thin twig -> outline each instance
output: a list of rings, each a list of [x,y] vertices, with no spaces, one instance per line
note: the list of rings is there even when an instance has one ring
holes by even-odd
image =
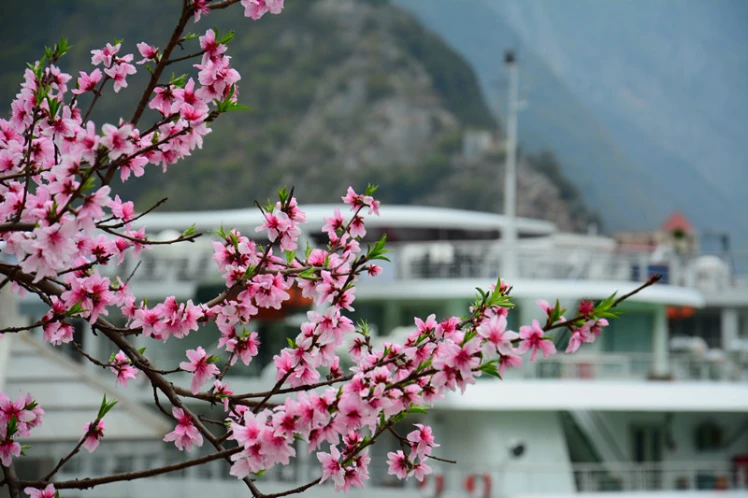
[[[54,483],[56,489],[85,489],[92,488],[99,485],[122,481],[128,481],[151,477],[176,471],[210,462],[216,460],[229,458],[243,449],[242,447],[237,447],[215,452],[208,455],[178,463],[157,468],[139,471],[116,474],[108,476],[96,478],[88,478],[57,482]],[[45,487],[48,483],[41,481],[20,481],[19,484],[30,487],[41,488]]]

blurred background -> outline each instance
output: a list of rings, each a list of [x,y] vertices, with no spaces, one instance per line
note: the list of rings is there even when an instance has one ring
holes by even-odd
[[[368,319],[381,339],[405,336],[414,316],[457,314],[468,305],[476,285],[486,286],[499,275],[511,277],[518,305],[509,324],[513,328],[543,316],[534,300],[560,297],[565,307],[632,289],[656,272],[664,275],[663,284],[638,296],[604,338],[577,355],[525,366],[502,383],[484,380],[464,397],[447,398],[426,419],[443,439],[443,456],[461,461],[457,466],[440,466],[423,486],[397,484],[385,475],[386,444],[376,451],[371,489],[354,496],[511,496],[617,492],[634,496],[720,490],[740,497],[748,494],[748,101],[748,1],[737,0],[287,0],[284,14],[250,22],[236,8],[216,12],[190,30],[201,33],[210,26],[237,31],[228,51],[241,75],[240,102],[252,110],[220,116],[201,151],[162,174],[159,168],[113,188],[143,210],[163,197],[170,198],[162,211],[201,213],[156,215],[144,221],[155,236],[183,230],[194,221],[206,231],[226,222],[249,231],[259,219],[250,207],[285,185],[293,186],[301,204],[337,202],[349,184],[358,190],[373,182],[384,205],[381,221],[373,221],[369,239],[387,234],[395,252],[379,282],[361,281],[355,317]],[[35,0],[3,3],[0,18],[0,101],[9,103],[19,88],[22,70],[65,34],[74,47],[60,65],[68,73],[90,69],[90,50],[121,37],[126,54],[141,40],[162,47],[171,32],[181,2],[136,0]],[[113,381],[98,370],[68,359],[28,337],[11,347],[18,354],[2,361],[7,389],[37,384],[51,428],[34,442],[39,451],[21,471],[30,477],[65,449]],[[67,477],[133,469],[182,458],[159,444],[166,420],[139,404],[152,402],[151,389],[139,384],[125,392],[131,398],[97,455],[72,466]],[[159,299],[174,293],[181,299],[206,297],[220,287],[206,269],[211,247],[195,245],[189,252],[173,248],[152,251],[132,284],[139,294]],[[87,497],[198,495],[220,489],[223,496],[241,496],[247,491],[227,480],[219,464],[152,484],[126,483],[80,494]],[[308,303],[300,300],[279,314],[259,316],[255,327],[267,338],[257,362],[231,380],[247,390],[272,372],[272,352],[294,335]],[[130,116],[148,74],[141,70],[114,99],[109,89],[91,117],[99,125]],[[316,461],[302,460],[267,477],[271,491],[316,475]],[[319,228],[331,209],[311,209],[307,240],[320,245]],[[109,345],[83,336],[87,325],[81,323],[78,338],[89,353],[108,357]],[[22,320],[35,320],[45,311],[27,298],[16,312]],[[178,362],[185,348],[148,345],[164,361]],[[39,361],[32,376],[19,358]],[[327,497],[331,487],[308,492]],[[176,75],[193,69],[174,65]],[[557,337],[562,350],[569,337]]]

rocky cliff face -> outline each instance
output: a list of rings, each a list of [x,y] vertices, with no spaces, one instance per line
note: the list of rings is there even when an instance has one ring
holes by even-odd
[[[224,115],[217,122],[202,151],[170,170],[166,177],[154,170],[141,179],[116,188],[139,200],[137,207],[142,210],[160,197],[169,196],[168,210],[247,207],[256,199],[263,201],[282,185],[295,186],[300,202],[336,202],[349,184],[361,189],[367,183],[381,184],[379,192],[385,202],[442,205],[481,210],[501,210],[502,156],[494,154],[467,166],[461,158],[461,138],[466,129],[486,129],[497,135],[496,124],[483,99],[473,71],[460,56],[401,9],[378,0],[288,0],[285,13],[252,24],[233,18],[228,11],[212,14],[209,25],[234,27],[236,36],[229,49],[241,74],[240,101],[253,109],[249,112]],[[81,23],[91,26],[85,46],[71,33],[66,33],[80,51],[108,41],[111,30],[85,17],[91,15],[117,18],[127,37],[124,49],[132,51],[137,40],[150,39],[140,21],[150,2],[135,0],[126,8],[116,3],[98,6],[94,13],[86,0],[72,0],[64,6],[53,0],[43,0],[58,11],[61,21],[49,27],[51,40],[57,38],[56,26],[73,28]],[[555,220],[563,229],[583,228],[589,215],[573,193],[565,192],[535,168],[531,157],[519,172],[519,214]],[[104,106],[95,121],[115,120],[121,115],[129,115],[128,110]],[[169,26],[175,13],[163,6],[153,7],[157,11],[152,22]],[[83,50],[71,57],[80,64],[87,56]],[[127,91],[136,94],[140,86],[135,79]]]

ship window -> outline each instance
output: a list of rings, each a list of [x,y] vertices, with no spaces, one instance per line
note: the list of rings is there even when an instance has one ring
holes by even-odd
[[[707,421],[697,425],[695,433],[697,451],[713,451],[722,449],[723,441],[723,430],[719,425],[711,421]]]
[[[648,425],[636,425],[631,427],[631,448],[634,461],[638,463],[655,462],[662,461],[663,431],[660,426]]]
[[[639,312],[631,311],[625,315],[625,319],[619,320],[611,320],[611,322],[602,335],[603,339],[603,344],[605,352],[614,353],[644,353],[652,351],[652,340],[651,335],[654,328],[654,313],[645,311]]]
[[[718,310],[710,309],[708,310],[698,310],[691,316],[687,318],[671,319],[668,324],[671,336],[701,337],[710,348],[721,348],[721,319]]]

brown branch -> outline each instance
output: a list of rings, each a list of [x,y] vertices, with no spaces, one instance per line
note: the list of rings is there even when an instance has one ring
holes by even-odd
[[[213,10],[218,9],[223,9],[228,7],[240,1],[238,0],[222,0],[222,1],[214,3],[209,5],[209,9]]]
[[[239,452],[243,449],[241,446],[216,452],[208,455],[174,464],[147,470],[123,473],[96,478],[88,478],[57,482],[54,483],[56,489],[85,489],[92,488],[99,485],[122,481],[128,481],[151,477],[172,472],[199,465],[220,459],[226,459]],[[19,481],[20,485],[40,488],[46,486],[47,483],[42,481]]]
[[[104,77],[100,83],[99,88],[94,91],[94,97],[87,111],[82,120],[82,123],[86,123],[95,105],[100,97],[101,97],[104,86],[111,77],[104,72]]]
[[[69,454],[62,458],[60,460],[54,468],[45,476],[42,479],[43,482],[49,482],[52,477],[74,456],[78,453],[88,435],[89,434],[85,434],[71,451]],[[91,430],[91,428],[88,429]]]
[[[619,297],[615,300],[611,306],[611,308],[617,307],[617,305],[636,294],[660,281],[662,277],[659,273],[650,277],[646,282],[630,292]],[[574,323],[580,320],[588,319],[588,317],[580,314],[570,319],[557,322],[553,324],[547,324],[542,330],[546,332],[557,328],[573,326]]]
[[[203,436],[220,452],[225,449],[217,438],[182,401],[169,381],[152,367],[148,359],[138,352],[125,337],[109,330],[110,322],[100,317],[96,323],[97,328],[103,332],[105,336],[125,353],[136,367],[141,369],[148,378],[154,388],[158,388],[169,400],[173,406],[180,408],[191,417],[194,425]],[[246,477],[242,480],[256,498],[260,498],[264,496],[250,478]],[[227,462],[231,463],[230,454],[224,457]]]
[[[3,233],[19,231],[30,231],[36,228],[36,225],[32,223],[20,223],[12,222],[10,223],[4,223],[0,224],[0,233]]]
[[[163,204],[169,199],[165,197],[161,199],[148,209],[127,222],[123,222],[113,225],[97,225],[97,228],[105,228],[116,229],[120,228],[141,218],[156,209]]]
[[[186,236],[181,235],[175,239],[164,241],[155,241],[147,239],[142,239],[117,232],[107,227],[99,227],[105,232],[115,236],[120,237],[133,242],[144,245],[170,245],[175,243],[187,241],[192,242],[196,239],[202,236],[202,233],[197,233]]]
[[[13,463],[9,466],[2,465],[3,470],[5,478],[5,482],[8,487],[10,496],[12,498],[21,498],[21,484],[18,479]]]
[[[165,65],[171,65],[171,64],[187,60],[196,57],[203,55],[206,51],[204,50],[200,50],[202,51],[197,52],[187,55],[166,61]]]
[[[166,63],[175,47],[179,44],[183,32],[191,16],[191,11],[186,2],[183,5],[181,14],[178,22],[174,29],[170,39],[161,55],[160,59],[154,70],[151,74],[150,80],[143,93],[135,111],[130,121],[136,127],[146,107],[151,95],[158,84],[160,78],[167,64]]]

